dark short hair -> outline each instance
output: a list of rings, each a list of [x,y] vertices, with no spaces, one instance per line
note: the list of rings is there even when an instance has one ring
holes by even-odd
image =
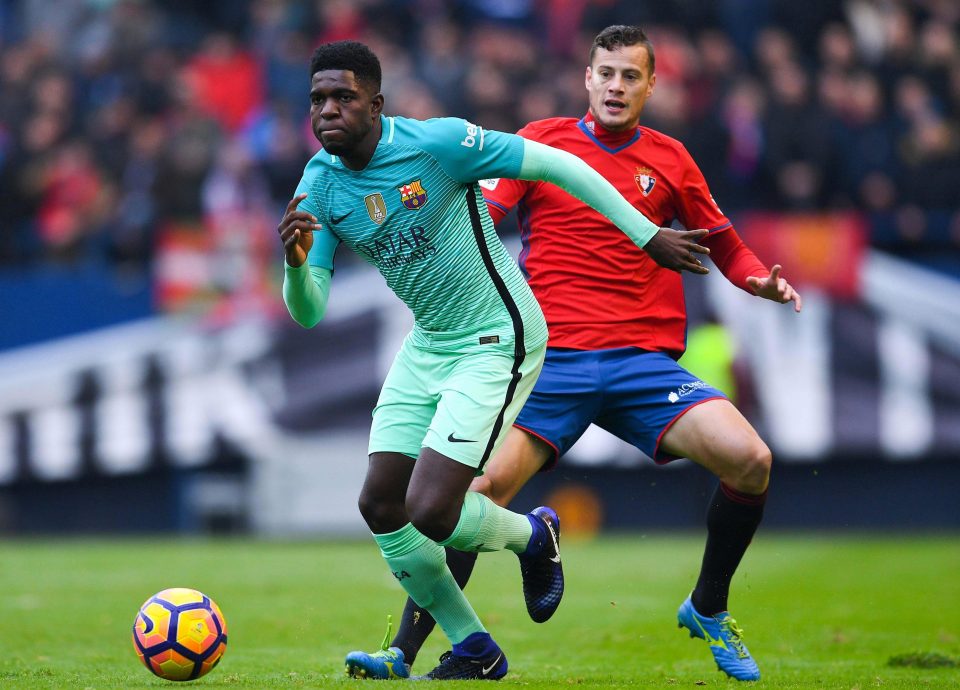
[[[331,69],[348,70],[353,72],[357,81],[373,87],[375,92],[379,92],[381,87],[382,72],[379,60],[370,48],[364,44],[356,41],[344,40],[320,45],[313,53],[310,65],[310,78],[319,71]]]
[[[589,56],[591,66],[598,47],[610,51],[626,46],[641,45],[646,48],[648,56],[650,72],[651,76],[655,71],[655,56],[653,44],[640,26],[620,25],[611,25],[602,30],[594,39]]]

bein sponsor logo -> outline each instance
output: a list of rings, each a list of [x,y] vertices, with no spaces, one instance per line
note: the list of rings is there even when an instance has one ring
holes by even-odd
[[[482,151],[484,143],[484,131],[481,127],[469,122],[465,122],[466,131],[466,135],[460,143],[461,146],[472,148],[476,145],[479,139],[478,151]]]

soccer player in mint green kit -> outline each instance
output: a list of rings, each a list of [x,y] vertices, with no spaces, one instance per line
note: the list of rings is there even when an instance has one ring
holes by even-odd
[[[344,41],[320,46],[311,58],[311,124],[324,149],[312,158],[278,228],[285,253],[284,299],[293,318],[307,328],[319,322],[325,311],[336,248],[343,243],[377,267],[389,285],[414,313],[415,323],[389,371],[373,414],[368,470],[359,501],[360,510],[394,576],[417,604],[429,611],[453,645],[426,679],[501,679],[507,672],[507,658],[482,624],[446,566],[444,546],[474,553],[509,549],[519,556],[527,610],[534,619],[547,620],[559,604],[563,591],[558,515],[546,506],[522,516],[467,488],[508,433],[542,366],[548,333],[543,315],[519,269],[495,234],[476,181],[496,177],[546,180],[557,184],[604,214],[663,267],[706,273],[693,253],[708,253],[695,242],[705,231],[682,232],[658,227],[639,213],[597,173],[573,156],[510,134],[488,131],[460,119],[417,120],[382,116],[381,72],[378,58],[362,43]],[[394,678],[409,675],[404,662],[385,649],[379,659]]]

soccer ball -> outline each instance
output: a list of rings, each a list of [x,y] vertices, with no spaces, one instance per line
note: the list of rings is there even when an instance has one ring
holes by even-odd
[[[132,635],[134,648],[142,663],[154,674],[167,680],[180,681],[193,680],[206,674],[220,661],[227,647],[227,625],[221,610],[213,600],[197,590],[186,588],[170,588],[162,591],[149,598],[141,607],[134,622]]]

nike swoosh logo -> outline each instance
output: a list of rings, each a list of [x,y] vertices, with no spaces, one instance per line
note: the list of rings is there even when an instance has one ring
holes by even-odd
[[[488,667],[484,666],[481,670],[484,676],[488,675],[499,663],[502,658],[502,654],[500,654],[492,664]]]
[[[448,437],[448,442],[455,443],[472,443],[477,442],[474,440],[462,439],[454,437],[452,433]]]
[[[550,557],[549,561],[560,564],[561,560],[559,552],[559,548],[555,532],[553,527],[550,522],[545,520],[548,530],[552,540],[556,556]]]
[[[331,222],[333,225],[337,225],[347,218],[353,212],[351,211],[343,215],[338,218],[330,217]]]

